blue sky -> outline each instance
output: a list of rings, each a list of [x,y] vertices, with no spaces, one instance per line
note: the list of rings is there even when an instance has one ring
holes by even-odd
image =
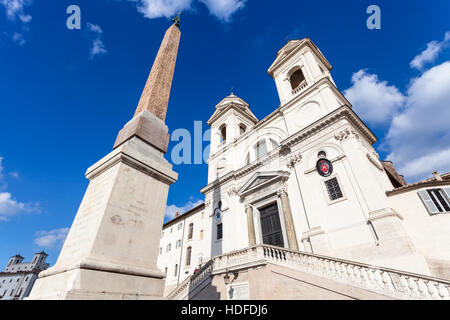
[[[337,85],[380,140],[376,146],[382,158],[391,158],[410,182],[430,176],[433,169],[450,172],[450,104],[450,27],[450,1],[348,1],[344,1],[194,0],[175,0],[170,2],[159,0],[95,0],[48,1],[36,0],[0,0],[0,267],[6,264],[10,256],[19,253],[31,260],[33,253],[44,249],[50,253],[49,262],[55,262],[65,235],[72,222],[88,184],[84,174],[87,168],[112,150],[117,133],[133,115],[150,69],[166,28],[170,25],[169,17],[182,9],[182,37],[167,118],[169,129],[185,128],[193,132],[194,121],[202,121],[205,131],[215,105],[234,88],[234,93],[248,102],[255,115],[261,119],[280,105],[274,83],[266,72],[277,52],[290,39],[309,37],[316,43],[334,67],[332,74]],[[170,213],[186,210],[204,198],[199,191],[207,182],[207,165],[174,165],[180,180],[170,188],[168,204]],[[82,30],[68,30],[66,8],[73,3],[81,8]],[[375,3],[381,8],[381,30],[368,30],[366,8]]]

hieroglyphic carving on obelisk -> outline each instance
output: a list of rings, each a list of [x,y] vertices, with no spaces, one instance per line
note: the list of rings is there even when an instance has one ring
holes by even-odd
[[[174,24],[167,30],[160,48],[152,68],[146,84],[139,102],[135,115],[136,117],[142,110],[147,110],[155,115],[162,120],[165,121],[175,67],[180,38],[180,29]]]

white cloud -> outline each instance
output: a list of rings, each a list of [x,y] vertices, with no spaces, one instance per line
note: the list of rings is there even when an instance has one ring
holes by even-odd
[[[9,20],[14,23],[18,20],[21,28],[24,31],[28,31],[29,29],[27,25],[32,19],[32,16],[24,12],[25,7],[32,4],[32,0],[0,0],[0,5],[6,8],[6,15]],[[12,40],[14,42],[20,46],[24,46],[26,43],[26,41],[23,34],[19,32],[13,32],[10,34],[8,33]]]
[[[247,0],[196,0],[198,1],[190,0],[128,0],[134,2],[138,2],[137,8],[145,17],[150,19],[164,17],[169,18],[174,16],[179,12],[192,10],[192,4],[195,2],[200,2],[206,5],[211,14],[215,16],[220,20],[227,22],[229,22],[233,14],[244,7]]]
[[[60,229],[56,229],[48,231],[40,231],[35,234],[36,237],[34,241],[37,245],[43,248],[62,248],[62,247],[70,229],[68,228],[62,228]]]
[[[0,195],[0,221],[6,221],[20,213],[40,213],[39,203],[34,205],[21,203],[14,199],[12,197],[11,193],[7,192],[2,192]]]
[[[34,204],[25,204],[18,201],[13,198],[11,193],[7,192],[0,192],[0,221],[7,221],[18,214],[23,213],[40,213],[40,207],[38,203]],[[0,157],[0,189],[6,189],[7,185],[3,173],[4,168],[2,164],[4,158]]]
[[[10,172],[9,175],[16,179],[20,179],[18,178],[20,177],[18,172]]]
[[[103,41],[100,39],[94,39],[91,48],[91,59],[98,55],[107,54],[108,52],[105,48]]]
[[[208,8],[211,14],[215,16],[220,20],[222,20],[226,22],[230,21],[232,15],[239,10],[245,7],[246,0],[198,0],[205,4]]]
[[[0,189],[3,189],[7,187],[6,183],[4,179],[3,171],[4,169],[2,163],[4,159],[3,157],[0,157]]]
[[[389,86],[386,81],[380,81],[377,75],[368,73],[364,70],[360,70],[352,75],[352,86],[343,92],[346,97],[354,107],[355,110],[361,118],[371,124],[380,124],[385,123],[391,119],[393,115],[404,105],[405,98],[395,86]]]
[[[5,7],[7,16],[9,20],[14,21],[18,18],[22,21],[20,22],[26,23],[30,22],[32,18],[30,15],[24,13],[24,7],[31,5],[32,1],[30,0],[0,0],[0,4],[4,6]]]
[[[204,202],[200,200],[199,201],[193,202],[193,200],[191,200],[184,205],[180,207],[179,207],[175,205],[170,205],[166,207],[166,211],[165,216],[166,219],[171,220],[175,218],[177,211],[180,215],[202,204]]]
[[[19,46],[23,46],[27,43],[26,42],[24,38],[23,34],[15,32],[16,33],[14,33],[12,38],[14,42],[18,44]]]
[[[432,41],[427,44],[427,48],[414,58],[410,63],[411,68],[414,68],[418,70],[422,71],[426,64],[435,62],[440,53],[447,47],[450,40],[450,31],[444,35],[444,40],[440,42],[436,41]]]
[[[108,53],[102,39],[103,29],[102,31],[101,27],[95,24],[87,23],[87,27],[89,32],[93,35],[92,38],[92,42],[90,50],[90,59],[94,59],[96,56],[101,55],[105,55]]]
[[[102,34],[103,32],[103,31],[100,26],[90,23],[87,23],[88,30],[93,32],[95,33]]]
[[[405,108],[393,118],[390,128],[386,137],[386,143],[391,151],[387,158],[395,162],[400,172],[404,174],[410,179],[422,179],[430,176],[432,171],[437,170],[441,172],[450,172],[450,109],[449,105],[450,97],[450,60],[430,69],[417,78],[412,80],[408,90]]]
[[[0,221],[6,221],[13,216],[17,214],[25,209],[25,204],[16,201],[16,200],[12,199],[12,195],[11,194],[7,192],[2,192],[4,193],[0,193]]]
[[[173,16],[182,11],[189,10],[191,7],[192,0],[128,0],[130,1],[139,2],[138,7],[138,11],[142,13],[146,18],[153,18],[166,17],[168,18]]]

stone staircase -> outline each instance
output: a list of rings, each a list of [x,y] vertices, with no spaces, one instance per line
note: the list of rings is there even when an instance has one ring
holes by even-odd
[[[341,259],[265,245],[260,245],[228,253],[214,258],[207,263],[195,274],[184,281],[166,297],[170,300],[188,300],[191,293],[208,284],[214,275],[239,270],[270,264],[276,265],[308,273],[334,281],[396,299],[409,300],[450,300],[450,281],[422,275],[349,261]]]

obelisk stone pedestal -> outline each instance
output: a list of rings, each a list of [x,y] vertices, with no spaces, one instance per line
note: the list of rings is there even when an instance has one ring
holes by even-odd
[[[163,153],[135,136],[88,169],[86,176],[90,183],[55,267],[41,273],[30,296],[30,299],[145,299],[162,298],[164,289],[164,275],[156,266],[159,249],[159,243],[169,186],[176,181],[178,175],[171,170],[171,166],[163,157]]]

